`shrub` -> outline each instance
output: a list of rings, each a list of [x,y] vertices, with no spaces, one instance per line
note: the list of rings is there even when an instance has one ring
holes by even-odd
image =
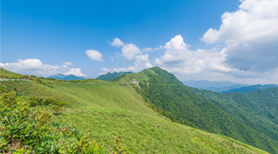
[[[30,108],[30,104],[23,97],[16,98],[16,92],[10,93],[5,93],[1,95],[0,102],[0,153],[10,153],[14,152],[19,153],[25,153],[29,152],[40,153],[106,153],[103,145],[94,141],[91,141],[91,137],[89,133],[85,134],[80,133],[77,129],[60,125],[60,124],[51,122],[51,118],[53,115],[45,108],[38,106],[34,108]]]

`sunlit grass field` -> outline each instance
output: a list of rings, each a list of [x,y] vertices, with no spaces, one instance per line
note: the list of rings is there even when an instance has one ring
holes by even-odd
[[[102,82],[95,80],[89,80],[85,82],[66,82],[41,79],[41,81],[9,81],[1,82],[1,87],[6,86],[7,91],[16,90],[19,95],[34,96],[57,98],[63,101],[71,103],[63,108],[62,114],[55,116],[55,120],[65,124],[77,127],[84,132],[88,130],[92,133],[92,138],[102,142],[108,150],[112,147],[112,142],[116,136],[120,139],[122,144],[126,146],[129,151],[136,153],[267,153],[258,149],[231,139],[226,137],[209,133],[193,128],[187,126],[174,123],[152,110],[135,91],[132,87],[119,85],[111,82]]]

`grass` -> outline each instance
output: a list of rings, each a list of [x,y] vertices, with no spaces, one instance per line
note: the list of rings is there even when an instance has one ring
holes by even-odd
[[[103,142],[107,149],[111,149],[114,136],[120,136],[122,143],[126,146],[129,151],[137,153],[266,153],[266,152],[226,137],[209,133],[193,128],[187,126],[174,123],[150,109],[140,96],[136,93],[134,89],[128,86],[120,86],[114,83],[108,82],[100,82],[96,80],[91,80],[87,82],[73,82],[51,81],[42,79],[42,84],[35,81],[8,81],[0,82],[1,86],[6,86],[7,91],[16,90],[19,95],[38,96],[45,98],[56,98],[70,103],[71,107],[65,107],[61,115],[54,117],[56,121],[69,125],[75,126],[84,131],[89,130],[92,134],[92,138]]]

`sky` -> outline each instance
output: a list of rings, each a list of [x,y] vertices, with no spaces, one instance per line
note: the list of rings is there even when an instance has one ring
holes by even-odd
[[[158,66],[176,75],[181,81],[194,80],[229,81],[238,83],[261,84],[278,83],[278,0],[272,0],[178,0],[136,0],[132,1],[126,0],[120,0],[116,1],[108,0],[99,1],[95,0],[84,0],[80,1],[66,0],[55,1],[51,0],[46,1],[30,0],[1,0],[1,40],[0,67],[19,73],[47,77],[59,73],[67,75],[71,74],[88,78],[94,78],[104,73],[117,71],[127,71],[138,72],[154,66]]]

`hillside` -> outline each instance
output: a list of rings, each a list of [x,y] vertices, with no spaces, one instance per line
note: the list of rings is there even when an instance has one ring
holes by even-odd
[[[157,67],[145,70],[144,71],[136,74],[127,74],[115,80],[114,82],[122,84],[130,84],[144,97],[146,101],[158,107],[162,114],[175,121],[214,133],[225,135],[249,144],[264,149],[273,153],[278,153],[277,145],[277,141],[263,133],[263,132],[245,124],[245,121],[240,121],[234,117],[241,115],[230,115],[233,113],[225,111],[219,103],[219,100],[214,100],[209,97],[204,96],[200,93],[198,93],[192,88],[185,86],[173,75]],[[168,114],[164,114],[164,110]],[[220,101],[224,101],[221,98]]]
[[[107,81],[111,81],[125,74],[129,74],[133,72],[112,72],[114,73],[109,72],[107,73],[99,76],[95,79]]]
[[[278,115],[277,111],[278,111],[277,101],[278,97],[278,88],[271,88],[263,90],[258,90],[248,93],[230,93],[224,94],[207,91],[206,90],[194,89],[195,92],[201,96],[209,100],[219,107],[228,114],[235,119],[260,132],[275,140],[274,143],[278,144],[276,141],[278,140],[278,127],[277,123]]]
[[[111,143],[115,137],[120,140],[122,144],[126,146],[129,151],[139,153],[265,153],[265,152],[250,146],[226,137],[205,132],[194,128],[171,122],[170,120],[153,111],[143,99],[133,88],[128,85],[119,85],[115,83],[93,80],[71,81],[59,81],[44,79],[36,79],[29,81],[1,81],[1,93],[17,90],[18,96],[35,96],[45,98],[54,98],[68,102],[71,106],[64,106],[61,114],[55,116],[54,121],[77,127],[84,131],[89,130],[92,134],[91,138],[104,143],[107,150],[111,149]]]
[[[2,68],[0,68],[0,79],[17,79],[21,77],[23,75],[20,74],[16,74],[18,73],[11,72]]]

